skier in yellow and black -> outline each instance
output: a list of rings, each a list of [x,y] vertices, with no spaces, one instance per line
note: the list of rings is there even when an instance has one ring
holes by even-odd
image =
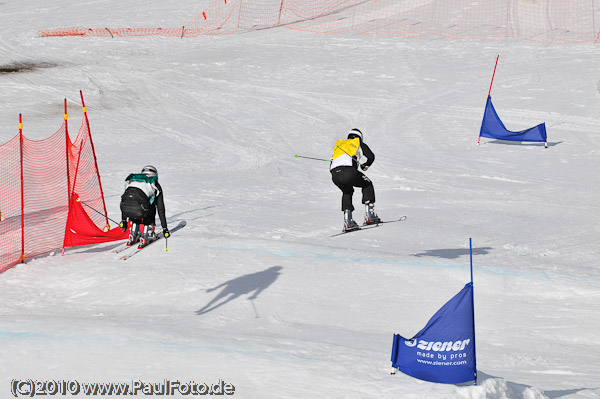
[[[157,238],[155,231],[155,216],[157,211],[161,222],[164,237],[169,237],[170,233],[167,226],[162,188],[158,182],[158,178],[157,169],[153,166],[149,165],[144,167],[139,174],[131,174],[126,178],[125,191],[121,198],[120,206],[122,214],[122,219],[120,226],[123,231],[126,231],[128,227],[128,222],[131,222],[131,227],[129,239],[127,242],[127,247],[139,241],[140,247],[146,245]]]
[[[346,140],[338,140],[336,143],[330,166],[330,170],[334,184],[342,191],[342,210],[344,213],[344,231],[348,231],[358,229],[359,225],[352,219],[352,212],[354,208],[352,201],[355,186],[362,188],[362,202],[365,206],[365,212],[364,225],[381,223],[381,219],[377,215],[374,210],[375,200],[375,193],[372,181],[368,177],[358,170],[359,166],[364,172],[372,165],[375,159],[375,155],[371,150],[363,141],[363,135],[361,131],[355,128],[350,131]],[[366,162],[360,165],[360,161],[363,156],[366,157]]]

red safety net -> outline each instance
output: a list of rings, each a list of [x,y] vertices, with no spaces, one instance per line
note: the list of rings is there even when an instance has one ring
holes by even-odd
[[[176,37],[191,37],[205,35],[231,34],[241,30],[257,30],[281,26],[291,29],[321,33],[344,32],[354,32],[381,35],[391,37],[415,37],[436,36],[472,40],[511,38],[549,43],[597,42],[600,38],[600,7],[595,4],[595,0],[368,0],[215,0],[207,9],[180,27],[172,28],[88,28],[78,27],[43,30],[38,32],[41,36],[147,36],[156,35]]]
[[[41,140],[29,140],[21,132],[0,147],[0,272],[5,271],[25,259],[69,246],[98,243],[128,238],[119,228],[104,232],[108,227],[108,219],[91,135],[84,106],[84,117],[76,139],[72,142],[69,138],[65,99],[65,117],[62,126],[51,137]],[[90,212],[80,209],[83,203],[95,211]],[[80,202],[73,206],[77,198]]]
[[[23,238],[22,229],[21,162],[21,139],[19,134],[6,143],[0,146],[0,272],[1,272],[13,266],[21,260],[22,250],[22,242]]]
[[[128,236],[128,232],[123,233],[120,228],[116,228],[106,231],[101,230],[92,220],[86,211],[80,201],[80,197],[76,193],[71,196],[70,210],[68,217],[64,240],[64,246],[68,247],[84,245],[96,244],[100,242],[105,242],[126,239]]]

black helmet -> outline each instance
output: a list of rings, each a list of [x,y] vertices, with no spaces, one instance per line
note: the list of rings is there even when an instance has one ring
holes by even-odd
[[[155,176],[157,176],[157,168],[151,165],[148,165],[144,167],[143,168],[141,172],[143,174]]]
[[[355,128],[353,128],[349,133],[347,138],[350,139],[355,138],[359,138],[361,143],[362,143],[363,139],[363,135],[361,131],[359,129]]]

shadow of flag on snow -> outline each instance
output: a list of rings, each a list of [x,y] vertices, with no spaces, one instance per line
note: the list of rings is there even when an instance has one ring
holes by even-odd
[[[434,314],[425,327],[412,338],[407,339],[397,334],[394,335],[391,359],[393,367],[410,376],[431,382],[457,384],[477,380],[475,346],[473,291],[473,285],[471,281],[456,295]]]
[[[514,132],[507,130],[497,113],[492,103],[491,96],[488,96],[485,110],[480,132],[480,137],[483,137],[502,140],[536,142],[545,142],[547,147],[547,137],[545,123],[542,123],[534,127],[522,131]]]

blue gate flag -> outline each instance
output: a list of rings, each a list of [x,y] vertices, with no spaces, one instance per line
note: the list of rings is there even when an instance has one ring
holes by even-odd
[[[480,132],[480,137],[514,141],[543,142],[547,142],[547,137],[545,123],[542,123],[534,127],[522,131],[514,132],[507,130],[494,108],[491,100],[491,96],[488,96],[485,110]]]
[[[419,379],[432,382],[457,384],[476,380],[475,338],[473,302],[473,283],[468,283],[465,287],[441,308],[435,314],[429,321],[426,326],[411,339],[407,339],[397,334],[394,335],[391,360],[392,366],[406,374]]]

